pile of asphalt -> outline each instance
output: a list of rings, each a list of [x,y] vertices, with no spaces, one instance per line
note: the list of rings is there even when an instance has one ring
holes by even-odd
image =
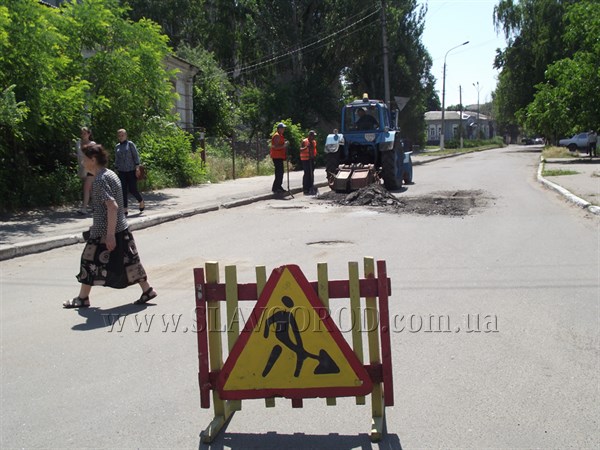
[[[443,216],[465,216],[483,208],[489,204],[493,199],[480,190],[469,190],[441,191],[421,196],[405,197],[401,193],[399,197],[388,191],[380,184],[373,184],[350,193],[326,192],[319,196],[319,200],[330,202],[342,206],[365,207],[377,209],[382,212],[425,215],[432,216],[436,215]]]

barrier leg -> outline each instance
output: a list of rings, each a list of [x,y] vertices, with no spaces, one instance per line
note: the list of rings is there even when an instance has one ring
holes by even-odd
[[[218,301],[207,302],[208,310],[208,321],[209,357],[211,370],[216,371],[222,369],[222,344],[220,331],[221,325],[221,321],[220,306]],[[203,443],[211,443],[227,423],[235,411],[230,408],[227,402],[221,399],[216,389],[213,392],[214,418],[206,429],[201,434]],[[206,265],[206,271],[207,283],[219,283],[219,270],[218,263],[209,261]]]

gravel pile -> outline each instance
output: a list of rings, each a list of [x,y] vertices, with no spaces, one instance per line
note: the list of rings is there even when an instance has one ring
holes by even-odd
[[[402,196],[402,200],[388,191],[380,184],[373,184],[350,193],[337,193],[333,191],[323,193],[318,199],[344,206],[359,206],[375,208],[382,212],[436,216],[464,216],[487,207],[494,199],[481,190],[465,190],[434,192],[428,195],[415,197]]]

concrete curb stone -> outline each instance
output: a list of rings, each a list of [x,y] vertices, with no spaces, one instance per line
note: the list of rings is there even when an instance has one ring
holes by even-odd
[[[575,195],[568,190],[561,186],[548,180],[542,176],[543,171],[545,162],[544,158],[540,156],[540,163],[538,167],[537,175],[537,179],[540,183],[548,188],[553,190],[559,193],[569,201],[582,208],[587,210],[591,213],[596,215],[600,215],[600,207],[593,205],[589,202]]]

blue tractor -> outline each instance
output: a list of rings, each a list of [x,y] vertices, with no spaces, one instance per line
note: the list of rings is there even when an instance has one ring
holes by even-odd
[[[327,136],[325,144],[327,174],[329,185],[333,190],[346,192],[356,190],[367,185],[382,181],[387,190],[399,190],[403,183],[412,183],[412,169],[411,152],[402,139],[397,124],[397,111],[391,113],[384,101],[371,99],[365,94],[361,100],[356,100],[344,106],[341,115],[341,131],[336,130]]]

